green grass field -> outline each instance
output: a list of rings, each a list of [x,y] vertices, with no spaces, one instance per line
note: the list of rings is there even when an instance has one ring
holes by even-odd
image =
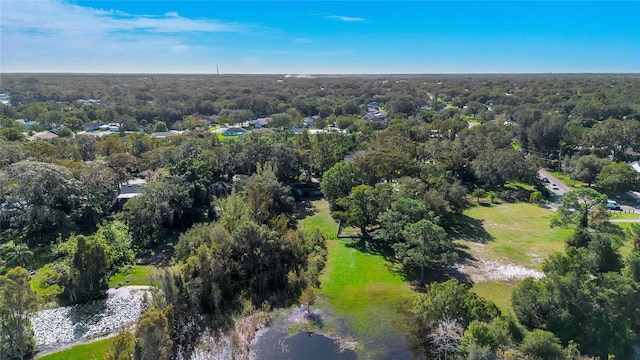
[[[482,232],[487,241],[482,248],[482,253],[470,254],[478,258],[500,261],[506,264],[511,263],[529,268],[535,269],[540,267],[540,261],[552,253],[564,250],[564,241],[571,233],[569,229],[551,228],[549,225],[554,213],[547,209],[527,203],[506,203],[490,206],[475,206],[464,212],[464,221],[470,224],[468,229],[464,229],[454,236],[460,244],[465,245],[476,242],[478,237],[474,232]],[[470,246],[471,252],[478,246]]]
[[[31,280],[30,282],[32,287],[38,296],[45,305],[57,305],[57,299],[59,295],[63,292],[63,288],[57,284],[46,284],[47,274],[54,271],[50,264],[46,264],[41,267],[36,269],[36,273],[31,276]]]
[[[554,213],[547,209],[527,203],[505,203],[491,206],[475,206],[467,210],[461,218],[464,225],[455,236],[457,242],[472,258],[499,262],[503,264],[514,264],[527,268],[540,270],[542,261],[554,252],[562,252],[565,247],[565,240],[570,234],[572,230],[557,228],[551,228],[549,224]],[[495,303],[505,312],[511,312],[510,294],[520,280],[493,280],[474,283],[471,289],[479,295]]]
[[[323,199],[304,203],[312,214],[311,216],[304,217],[299,220],[298,225],[299,230],[304,231],[313,231],[316,229],[320,229],[326,239],[335,239],[338,229],[338,225],[330,215],[329,203]]]
[[[327,238],[328,257],[325,269],[321,277],[321,306],[327,306],[335,316],[346,320],[346,327],[351,328],[355,339],[360,343],[359,351],[365,351],[368,356],[377,356],[371,354],[381,354],[388,350],[388,342],[400,336],[400,330],[406,322],[406,312],[411,306],[411,302],[415,295],[396,265],[384,259],[382,255],[365,252],[358,249],[355,241],[335,239],[338,225],[330,216],[329,207],[326,200],[313,201],[314,209],[313,215],[300,219],[299,228],[304,231],[319,228]]]
[[[106,351],[110,343],[111,339],[104,339],[89,343],[75,346],[69,349],[39,357],[40,360],[99,360],[103,359]]]
[[[487,282],[482,282],[476,283],[472,286],[471,290],[480,296],[495,303],[503,312],[508,313],[512,312],[511,299],[511,292],[520,281],[511,282],[497,281],[489,281]]]
[[[123,286],[136,285],[150,285],[159,268],[149,265],[136,265],[129,269],[115,274],[110,278],[109,283],[109,288],[115,288]]]
[[[375,358],[375,354],[386,354],[388,343],[401,336],[401,331],[408,322],[408,311],[411,307],[415,294],[403,277],[396,265],[387,261],[380,255],[363,252],[352,246],[355,242],[335,239],[327,242],[329,252],[326,267],[321,278],[321,296],[328,301],[328,305],[335,315],[346,320],[347,326],[353,330],[353,335],[360,345],[359,351]]]

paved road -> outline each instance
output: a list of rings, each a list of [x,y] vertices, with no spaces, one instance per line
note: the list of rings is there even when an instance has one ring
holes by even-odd
[[[558,196],[562,196],[563,195],[567,192],[571,191],[571,189],[560,181],[547,172],[547,171],[540,169],[538,173],[541,179],[546,177],[550,182],[545,184],[550,191]],[[554,189],[550,186],[553,184],[557,185],[557,189]]]
[[[550,182],[544,184],[548,189],[557,196],[560,197],[567,192],[571,191],[571,189],[556,178],[554,177],[546,171],[541,168],[538,172],[540,178],[547,178]],[[636,207],[625,205],[621,205],[622,211],[627,212],[639,213],[640,217],[640,210]],[[551,187],[552,184],[556,184],[559,189],[555,190]],[[631,218],[630,221],[618,221],[621,222],[637,222]]]

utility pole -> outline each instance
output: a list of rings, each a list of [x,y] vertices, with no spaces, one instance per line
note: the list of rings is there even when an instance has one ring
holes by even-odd
[[[561,172],[562,170],[561,166],[562,158],[562,152],[561,147],[558,151],[558,171]]]
[[[219,75],[219,68],[217,64],[216,66],[216,71],[218,77]]]

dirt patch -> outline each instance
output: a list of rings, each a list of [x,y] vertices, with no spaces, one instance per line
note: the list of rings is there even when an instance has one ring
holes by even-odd
[[[503,264],[499,262],[481,259],[479,260],[471,260],[454,265],[453,268],[459,272],[467,275],[474,283],[492,281],[504,281],[519,280],[528,277],[532,277],[538,279],[545,277],[543,273],[539,271],[512,264]]]

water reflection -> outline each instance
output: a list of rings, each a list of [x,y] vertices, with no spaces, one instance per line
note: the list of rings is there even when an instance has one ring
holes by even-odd
[[[255,360],[297,360],[301,359],[310,360],[355,360],[358,358],[354,350],[342,349],[338,341],[319,334],[314,333],[300,332],[295,335],[291,336],[285,331],[272,329],[261,336],[255,345],[253,350],[256,355]]]

